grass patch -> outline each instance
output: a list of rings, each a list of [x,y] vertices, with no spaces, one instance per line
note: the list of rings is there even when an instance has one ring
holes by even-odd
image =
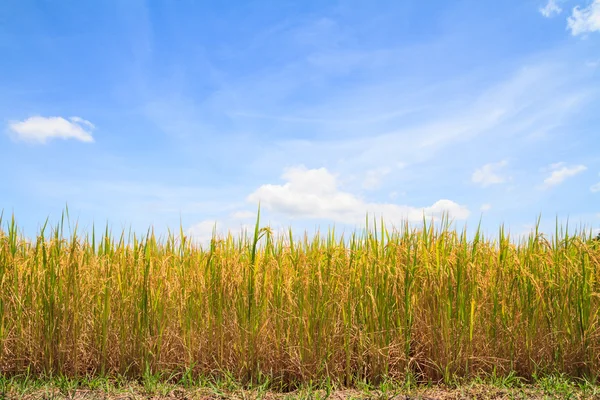
[[[76,400],[93,399],[247,399],[368,399],[392,400],[473,399],[591,399],[600,398],[600,387],[584,380],[575,380],[557,375],[536,379],[533,383],[526,384],[517,379],[499,381],[494,378],[478,379],[466,384],[458,385],[415,385],[405,382],[387,382],[375,387],[368,384],[357,385],[353,388],[340,387],[327,382],[316,384],[305,384],[290,392],[279,392],[270,390],[266,385],[250,385],[228,380],[216,381],[212,378],[201,379],[194,386],[185,381],[173,382],[149,377],[140,382],[114,377],[110,378],[86,377],[77,379],[64,377],[41,377],[34,379],[24,376],[0,377],[0,399],[72,399]]]

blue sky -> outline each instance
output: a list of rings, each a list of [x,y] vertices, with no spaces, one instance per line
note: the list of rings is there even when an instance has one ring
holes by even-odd
[[[600,0],[414,1],[99,1],[71,2],[9,0],[0,10],[0,158],[5,166],[0,187],[0,208],[7,214],[14,212],[26,234],[33,235],[47,217],[56,222],[66,203],[82,228],[108,221],[115,230],[131,227],[142,232],[151,224],[160,232],[182,226],[201,241],[209,235],[216,220],[219,231],[251,225],[260,200],[265,222],[277,229],[290,226],[299,232],[336,224],[336,229],[350,231],[362,225],[367,211],[395,225],[449,212],[457,223],[474,227],[482,216],[484,229],[492,233],[504,222],[515,236],[528,231],[541,212],[543,229],[552,232],[556,217],[600,229]]]

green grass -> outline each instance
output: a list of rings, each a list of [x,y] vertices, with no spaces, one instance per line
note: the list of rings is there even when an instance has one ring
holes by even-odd
[[[181,377],[177,379],[160,376],[146,376],[138,381],[131,381],[124,377],[91,377],[39,376],[35,377],[26,374],[9,377],[0,375],[0,400],[17,398],[38,399],[145,399],[149,398],[228,399],[357,399],[455,399],[459,398],[496,399],[589,399],[600,398],[600,387],[585,380],[576,380],[558,375],[536,378],[528,385],[518,379],[498,380],[491,377],[484,379],[479,378],[467,383],[452,385],[414,385],[408,382],[384,382],[376,386],[365,383],[359,384],[353,390],[335,385],[331,382],[306,383],[290,392],[274,392],[269,390],[267,382],[260,384],[242,384],[228,377],[217,379],[210,377],[199,378],[192,383]]]
[[[143,238],[131,233],[112,234],[109,228],[83,235],[69,225],[67,212],[55,227],[45,223],[35,238],[23,240],[14,217],[0,224],[0,370],[5,377],[24,376],[64,377],[66,385],[79,377],[136,380],[149,390],[174,380],[193,387],[200,382],[238,382],[242,385],[285,391],[316,385],[328,388],[355,387],[375,388],[433,384],[460,385],[486,378],[499,382],[527,382],[553,375],[596,382],[600,361],[599,289],[600,247],[588,232],[571,233],[559,225],[551,239],[536,231],[517,243],[500,227],[497,237],[485,237],[479,228],[472,238],[454,228],[446,218],[438,226],[425,221],[417,230],[406,223],[395,229],[387,229],[382,221],[340,240],[333,231],[311,237],[275,236],[268,227],[261,227],[258,216],[254,232],[237,237],[214,237],[207,249],[194,244],[182,232],[158,239],[151,228]]]

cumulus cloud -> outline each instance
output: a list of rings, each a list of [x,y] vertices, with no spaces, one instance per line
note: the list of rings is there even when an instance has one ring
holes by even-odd
[[[568,17],[567,21],[568,29],[570,29],[573,36],[599,31],[600,31],[600,0],[593,0],[587,7],[581,8],[577,6],[573,8],[571,16]]]
[[[21,121],[16,121],[10,122],[8,127],[10,132],[14,135],[16,139],[28,142],[43,144],[52,139],[71,139],[86,142],[94,142],[91,132],[95,127],[92,123],[80,117],[71,117],[68,119],[61,117],[47,117],[35,116]]]
[[[424,217],[439,216],[446,212],[452,219],[465,220],[469,215],[469,211],[466,207],[446,199],[439,200],[430,206],[422,207],[384,203],[373,203],[367,202],[350,193],[340,190],[337,186],[337,177],[329,172],[326,168],[308,169],[302,166],[285,169],[282,177],[286,182],[282,185],[264,184],[248,196],[248,200],[255,203],[259,202],[268,209],[285,214],[293,218],[303,218],[326,219],[338,222],[349,223],[358,223],[362,221],[367,213],[381,216],[391,221],[420,221]]]
[[[545,179],[543,187],[547,188],[558,185],[564,181],[568,178],[572,177],[586,170],[588,168],[583,165],[577,165],[569,167],[564,162],[560,162],[549,165],[549,169],[551,172],[550,176]]]
[[[506,182],[507,178],[500,175],[498,171],[507,165],[509,163],[505,160],[495,163],[490,163],[486,164],[480,168],[476,169],[472,176],[472,182],[478,184],[483,187],[486,187],[495,184]]]
[[[559,14],[562,12],[562,8],[557,4],[556,0],[548,0],[547,4],[543,7],[539,8],[539,12],[546,18],[550,18]]]

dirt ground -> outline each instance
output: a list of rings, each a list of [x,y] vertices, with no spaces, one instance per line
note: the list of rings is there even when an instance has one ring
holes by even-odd
[[[507,399],[600,399],[600,392],[583,391],[575,389],[556,390],[548,391],[541,388],[531,387],[508,389],[496,388],[482,385],[448,390],[441,388],[431,388],[415,390],[407,394],[397,393],[363,392],[352,390],[345,390],[330,392],[321,391],[282,393],[247,391],[237,391],[229,393],[216,393],[206,389],[189,390],[185,389],[174,389],[167,393],[157,394],[146,393],[140,388],[131,388],[116,392],[107,392],[100,390],[77,390],[67,393],[49,389],[41,389],[26,393],[0,393],[0,400],[18,399],[29,400],[52,400],[56,399],[83,400],[151,400],[190,400],[195,399],[202,400],[223,399],[247,400],[254,399],[274,400],[295,399],[316,399],[347,400],[372,399],[399,400],[425,400],[492,399],[496,400]]]

